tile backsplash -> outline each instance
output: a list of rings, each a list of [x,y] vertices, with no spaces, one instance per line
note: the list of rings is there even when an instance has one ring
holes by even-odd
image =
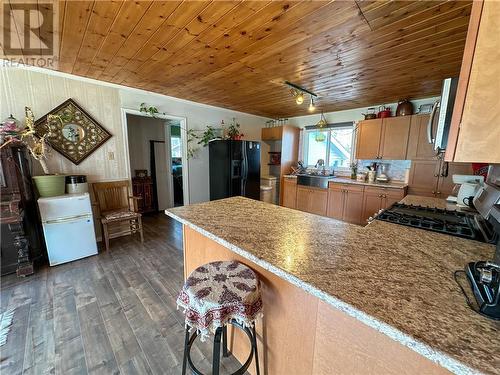
[[[382,164],[387,165],[386,172],[390,180],[404,181],[405,177],[406,170],[411,167],[411,160],[358,160],[358,172],[367,172],[369,169],[365,168],[373,163],[376,163],[378,167]],[[379,171],[379,167],[377,170]]]

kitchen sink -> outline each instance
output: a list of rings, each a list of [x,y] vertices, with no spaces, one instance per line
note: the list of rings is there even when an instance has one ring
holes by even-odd
[[[299,185],[308,186],[326,189],[328,188],[328,181],[334,177],[330,175],[327,176],[321,175],[302,174],[299,174],[298,176],[297,174],[297,184]]]

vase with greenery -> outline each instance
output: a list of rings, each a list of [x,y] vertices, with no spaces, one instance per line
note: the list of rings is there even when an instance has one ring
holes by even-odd
[[[355,180],[357,177],[357,175],[358,165],[356,161],[354,161],[350,164],[351,174],[351,179]]]

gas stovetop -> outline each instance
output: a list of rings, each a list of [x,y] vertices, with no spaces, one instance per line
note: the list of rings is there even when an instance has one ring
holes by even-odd
[[[473,214],[456,211],[395,203],[394,205],[378,214],[375,219],[389,222],[432,231],[479,241],[485,241],[481,231],[478,227],[477,220]]]

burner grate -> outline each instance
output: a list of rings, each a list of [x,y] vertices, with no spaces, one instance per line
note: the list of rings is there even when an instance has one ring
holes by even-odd
[[[398,224],[456,236],[474,240],[481,240],[479,235],[473,224],[473,215],[462,212],[420,206],[406,205],[397,203],[378,215],[376,219]]]

